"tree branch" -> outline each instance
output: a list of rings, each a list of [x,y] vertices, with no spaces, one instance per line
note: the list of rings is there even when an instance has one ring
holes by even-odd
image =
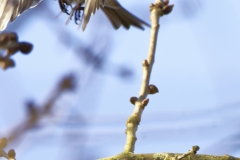
[[[136,154],[133,154],[136,140],[137,140],[136,133],[139,124],[141,120],[141,116],[144,109],[147,105],[149,101],[149,99],[147,99],[147,95],[150,94],[154,94],[158,92],[157,86],[153,85],[149,85],[152,69],[154,62],[156,48],[157,38],[159,27],[159,18],[164,15],[169,13],[172,11],[173,5],[169,5],[169,1],[167,0],[163,1],[157,0],[155,4],[151,4],[150,7],[151,14],[150,18],[152,23],[150,41],[149,50],[148,54],[147,59],[143,60],[142,67],[143,65],[143,74],[141,88],[139,93],[139,97],[132,97],[131,96],[130,101],[134,106],[135,104],[135,108],[132,114],[128,119],[126,123],[127,128],[125,133],[127,134],[126,142],[123,153],[120,154],[112,157],[106,158],[103,159],[105,160],[112,159],[138,159]],[[148,156],[148,154],[144,155],[139,155],[144,157]]]
[[[133,153],[136,140],[137,140],[136,133],[139,124],[141,120],[141,116],[143,111],[145,107],[148,103],[150,99],[147,99],[147,95],[157,93],[158,91],[157,87],[153,85],[149,85],[152,69],[154,62],[156,48],[157,38],[159,27],[159,18],[164,15],[170,13],[173,7],[173,5],[168,5],[169,1],[167,0],[163,2],[157,0],[155,4],[151,4],[150,7],[151,14],[150,18],[152,23],[149,50],[148,54],[147,59],[144,60],[142,64],[143,68],[143,74],[141,88],[139,93],[139,97],[131,97],[130,99],[131,103],[135,105],[135,107],[134,111],[130,117],[128,119],[126,123],[126,128],[127,126],[126,133],[127,137],[126,144],[124,148],[124,152],[127,153]],[[152,92],[152,88],[154,88],[156,92]],[[167,9],[170,11],[166,12],[166,10]]]

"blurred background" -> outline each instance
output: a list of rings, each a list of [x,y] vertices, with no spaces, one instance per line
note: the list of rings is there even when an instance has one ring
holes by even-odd
[[[10,24],[6,30],[17,32],[20,41],[31,42],[35,47],[29,55],[18,53],[13,56],[16,66],[5,70],[0,70],[0,137],[8,137],[10,141],[6,150],[15,148],[17,160],[26,160],[39,159],[52,160],[57,159],[88,160],[111,156],[122,152],[126,141],[125,124],[128,117],[132,114],[134,107],[129,102],[130,96],[138,96],[142,75],[142,62],[147,56],[150,32],[149,27],[142,31],[136,28],[114,30],[102,11],[98,11],[91,19],[85,31],[81,31],[72,19],[69,24],[65,25],[68,16],[62,13],[59,17],[60,10],[58,2],[45,0],[35,8],[27,11]],[[141,122],[138,129],[135,153],[145,153],[168,152],[182,153],[188,151],[194,145],[200,145],[199,154],[230,155],[240,157],[240,122],[238,118],[240,114],[240,44],[240,26],[240,1],[235,0],[220,2],[216,0],[171,0],[170,3],[175,4],[172,13],[160,19],[160,30],[158,38],[155,62],[151,78],[151,84],[155,84],[159,88],[159,93],[148,97],[150,101],[143,113]],[[149,5],[155,1],[120,0],[120,4],[143,20],[150,23]],[[65,90],[58,89],[66,76],[72,85],[71,89]],[[31,118],[38,110],[42,112],[42,116],[36,120]],[[35,122],[30,124],[29,119]]]

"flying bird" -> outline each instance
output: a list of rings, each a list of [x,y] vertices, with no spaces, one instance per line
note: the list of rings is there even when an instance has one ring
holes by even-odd
[[[76,22],[80,21],[81,16],[84,20],[82,26],[82,30],[84,31],[90,19],[91,15],[95,14],[96,11],[100,8],[106,15],[115,29],[117,29],[122,26],[129,30],[130,26],[134,26],[140,29],[144,29],[144,25],[149,27],[150,25],[135,16],[122,7],[118,1],[116,0],[58,0],[62,12],[69,14],[69,18],[73,18],[72,17],[74,13],[75,18],[75,22]],[[42,0],[0,0],[0,30],[4,30],[9,22],[11,22],[15,20],[17,16],[21,14],[25,11],[38,5]],[[72,9],[70,14],[68,11],[69,6]]]

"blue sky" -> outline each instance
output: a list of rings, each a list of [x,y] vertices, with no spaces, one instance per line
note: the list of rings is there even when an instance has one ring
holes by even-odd
[[[41,127],[37,130],[29,131],[18,141],[8,147],[16,149],[18,160],[43,159],[65,159],[70,156],[76,159],[90,159],[110,156],[122,152],[126,139],[124,132],[126,120],[133,111],[133,107],[129,102],[130,96],[137,96],[140,88],[142,72],[141,63],[146,57],[148,49],[150,31],[147,27],[144,31],[132,28],[128,31],[122,28],[115,32],[101,11],[93,16],[85,32],[78,30],[74,22],[64,26],[67,16],[63,14],[57,19],[56,15],[60,12],[57,1],[48,1],[41,4],[33,10],[27,11],[6,29],[16,31],[22,41],[31,41],[34,45],[34,51],[28,56],[17,54],[13,57],[16,63],[16,67],[5,71],[0,71],[0,104],[2,112],[0,114],[0,132],[4,137],[14,128],[22,122],[26,116],[24,102],[29,99],[34,99],[38,105],[43,104],[53,91],[56,82],[66,73],[73,71],[80,75],[79,90],[74,93],[62,96],[56,104],[54,110],[55,114],[45,118],[39,123]],[[194,145],[199,145],[201,154],[227,154],[240,157],[240,152],[236,152],[239,139],[235,138],[239,131],[239,123],[237,118],[240,113],[240,56],[238,43],[240,39],[239,22],[240,15],[238,7],[240,2],[236,0],[222,3],[216,0],[209,1],[191,0],[171,0],[175,7],[170,15],[161,18],[155,62],[150,82],[158,87],[160,93],[149,96],[150,101],[144,112],[137,134],[138,139],[135,148],[135,153],[174,152],[180,153],[188,150]],[[87,45],[95,51],[106,55],[104,70],[97,71],[80,59],[76,51],[77,47],[83,47]],[[141,2],[134,0],[130,1],[122,0],[121,4],[133,13],[149,23],[149,4],[154,2],[148,0]],[[124,79],[117,76],[118,66],[125,67],[133,72],[133,77]],[[50,12],[40,10],[45,6],[49,7]]]

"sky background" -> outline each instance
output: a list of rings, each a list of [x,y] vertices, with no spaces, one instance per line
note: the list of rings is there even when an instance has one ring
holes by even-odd
[[[65,74],[74,73],[78,76],[78,87],[75,92],[62,95],[55,104],[52,112],[41,120],[35,128],[26,132],[8,146],[7,149],[14,148],[17,154],[16,158],[20,160],[41,159],[49,160],[58,159],[94,159],[111,156],[122,152],[126,141],[125,124],[128,117],[132,114],[134,107],[129,101],[130,97],[138,95],[140,89],[142,73],[142,62],[146,57],[148,52],[150,29],[147,28],[143,31],[135,28],[114,30],[102,12],[98,11],[91,19],[86,29],[83,33],[73,21],[66,25],[67,15],[63,14],[56,18],[60,11],[57,1],[43,1],[39,6],[24,13],[8,26],[7,31],[14,31],[18,33],[20,41],[28,41],[35,45],[33,51],[27,56],[19,53],[13,56],[17,67],[6,70],[0,70],[0,137],[8,137],[12,130],[20,126],[27,116],[25,102],[32,99],[40,108],[53,93],[57,83]],[[200,146],[199,154],[230,155],[240,157],[240,124],[238,119],[240,112],[240,32],[239,28],[240,20],[239,1],[235,0],[220,2],[216,0],[173,0],[169,2],[175,4],[172,13],[160,19],[160,29],[157,44],[156,56],[150,82],[158,87],[160,93],[153,95],[149,95],[150,102],[143,112],[142,119],[138,128],[135,149],[135,153],[153,153],[166,152],[183,153],[189,150],[194,145]],[[150,23],[149,4],[155,1],[120,0],[120,4],[143,20]],[[94,58],[99,58],[97,66]]]

